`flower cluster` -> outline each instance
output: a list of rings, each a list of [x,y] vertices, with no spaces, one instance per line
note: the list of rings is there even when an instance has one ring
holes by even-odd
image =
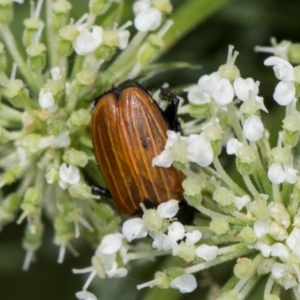
[[[87,290],[95,277],[126,277],[132,261],[162,256],[178,258],[183,263],[156,272],[153,280],[137,285],[138,289],[149,287],[172,288],[188,294],[197,288],[197,273],[227,261],[235,260],[233,275],[214,298],[221,300],[232,299],[245,299],[264,275],[267,279],[263,299],[272,300],[279,299],[281,288],[291,291],[296,299],[300,299],[300,206],[299,147],[300,115],[298,106],[300,75],[299,60],[299,45],[286,41],[279,43],[272,39],[272,47],[255,47],[256,51],[268,52],[273,55],[265,60],[265,66],[272,66],[278,82],[273,96],[276,103],[285,107],[286,112],[276,146],[270,146],[269,134],[260,116],[269,113],[259,92],[259,82],[251,78],[244,78],[236,64],[238,53],[230,45],[226,63],[215,72],[200,77],[198,83],[185,89],[187,101],[179,107],[179,115],[189,115],[182,124],[184,134],[170,130],[166,132],[166,143],[162,152],[152,160],[152,168],[168,168],[173,165],[186,176],[182,183],[185,201],[197,212],[193,225],[183,225],[177,218],[181,199],[167,199],[155,208],[148,209],[141,203],[142,216],[129,219],[121,225],[121,217],[105,202],[96,203],[100,196],[92,195],[86,173],[99,178],[89,133],[92,106],[90,100],[120,82],[143,73],[164,47],[164,37],[173,23],[168,17],[173,8],[169,0],[136,0],[133,5],[133,19],[121,23],[116,11],[120,1],[89,0],[89,11],[77,20],[71,18],[72,4],[66,0],[47,1],[46,6],[46,23],[41,17],[43,1],[31,2],[30,16],[24,21],[22,44],[19,48],[9,25],[13,21],[14,8],[24,1],[0,0],[0,74],[1,92],[0,115],[0,187],[6,191],[0,195],[0,228],[11,222],[27,222],[22,245],[26,252],[23,269],[27,270],[41,245],[44,231],[43,215],[52,222],[54,229],[54,242],[58,247],[58,262],[62,264],[67,249],[77,254],[71,243],[80,236],[87,237],[99,246],[91,260],[92,266],[81,270],[74,269],[74,273],[91,273],[81,291],[76,294],[77,299],[96,299],[95,295]],[[238,181],[231,177],[225,170],[222,163],[226,155],[235,157]],[[12,57],[13,65],[8,67],[8,54]]]

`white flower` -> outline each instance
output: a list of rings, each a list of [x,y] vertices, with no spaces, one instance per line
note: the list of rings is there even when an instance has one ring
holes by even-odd
[[[271,253],[271,247],[268,245],[264,243],[260,242],[258,242],[255,246],[255,248],[261,252],[264,257],[269,257]]]
[[[76,184],[79,182],[80,178],[80,174],[78,168],[72,165],[67,166],[66,163],[64,163],[60,166],[59,171],[59,175],[61,180],[59,183],[62,188],[64,189],[68,186],[65,184],[72,184],[70,185]]]
[[[172,288],[178,289],[181,293],[187,293],[191,292],[195,290],[197,286],[197,284],[196,280],[194,276],[190,274],[184,274],[182,275],[177,277],[169,283]]]
[[[74,49],[78,55],[85,55],[92,52],[98,48],[101,44],[102,42],[102,37],[103,29],[99,26],[94,26],[93,25],[91,33],[90,31],[86,29],[84,25],[79,25],[77,28],[79,32],[79,34],[76,38],[73,44]]]
[[[210,261],[216,258],[218,253],[218,247],[216,246],[211,246],[204,244],[203,244],[196,248],[196,255],[201,258],[205,260],[206,261]]]
[[[130,242],[134,239],[138,239],[147,236],[148,232],[148,230],[145,226],[143,220],[139,218],[134,218],[124,222],[122,228],[122,232],[125,238]]]
[[[211,102],[211,98],[209,94],[203,91],[196,85],[193,86],[184,90],[188,92],[187,97],[190,103],[197,105],[203,105],[208,103]]]
[[[257,238],[259,238],[267,234],[270,230],[270,225],[265,221],[261,221],[259,220],[255,222],[253,228],[255,234]]]
[[[250,115],[246,120],[243,125],[243,131],[246,138],[250,141],[257,141],[261,139],[263,135],[264,130],[264,126],[260,118],[256,115]]]
[[[39,104],[43,109],[47,109],[52,107],[55,103],[53,95],[49,92],[47,92],[43,89],[41,89],[39,94],[39,98],[38,100]]]
[[[219,72],[215,72],[210,75],[205,75],[200,78],[198,82],[199,88],[203,91],[209,94],[218,104],[222,105],[226,105],[233,101],[234,94],[234,90],[229,80],[220,76]]]
[[[245,195],[241,197],[234,196],[234,202],[237,209],[239,211],[248,204],[251,200],[249,195]]]
[[[186,161],[187,162],[186,154],[187,148],[186,150],[187,145],[186,140],[187,142],[187,137],[182,137],[178,131],[177,133],[174,131],[168,130],[167,133],[168,138],[164,149],[159,155],[153,158],[152,162],[152,166],[157,166],[166,168],[171,166],[174,160],[179,159],[182,163]]]
[[[185,235],[185,231],[184,227],[180,222],[176,221],[175,220],[168,228],[168,236],[169,236],[171,240],[176,241],[182,240],[183,239]]]
[[[96,255],[103,254],[109,255],[115,253],[120,250],[123,240],[123,235],[119,233],[114,233],[116,234],[109,234],[103,237],[100,244],[97,249],[96,251]]]
[[[265,60],[264,64],[268,66],[273,66],[274,71],[276,77],[281,81],[276,85],[275,91],[273,95],[275,100],[278,104],[283,106],[287,105],[292,102],[295,96],[295,86],[294,82],[295,78],[293,66],[289,62],[284,59],[278,57],[272,56]]]
[[[77,299],[82,300],[97,300],[96,296],[93,294],[87,291],[79,291],[81,292],[77,292],[76,295]]]
[[[243,148],[243,143],[239,142],[236,138],[232,138],[230,139],[229,139],[226,146],[226,150],[227,154],[232,155],[232,154],[236,154],[237,150],[241,148],[242,146]]]
[[[202,233],[198,230],[193,230],[192,232],[188,232],[185,234],[186,238],[185,243],[188,245],[193,245],[198,242],[201,238],[202,237]]]
[[[279,163],[275,162],[276,163],[271,164],[268,170],[268,177],[271,182],[275,184],[280,184],[284,182],[287,182],[291,184],[295,184],[296,183],[298,178],[297,173],[298,175],[299,171],[287,165],[284,165],[284,169]]]
[[[172,199],[158,205],[157,210],[158,213],[161,218],[171,218],[175,216],[178,212],[179,208],[179,202],[176,200]]]
[[[61,75],[60,69],[57,67],[53,67],[50,71],[52,79],[56,81],[61,80],[62,76]]]
[[[281,243],[276,243],[271,246],[271,256],[280,258],[281,261],[287,261],[289,254],[288,249]]]
[[[154,8],[146,8],[146,9],[139,11],[136,16],[134,20],[134,24],[137,30],[141,32],[152,31],[156,30],[160,25],[162,20],[162,14],[158,9]]]
[[[63,131],[60,133],[52,139],[51,144],[52,147],[55,148],[66,148],[70,146],[71,142],[70,136],[69,135],[69,131]]]
[[[213,160],[213,150],[209,142],[207,141],[202,133],[201,135],[191,134],[188,138],[187,157],[190,161],[194,162],[203,167],[205,167],[211,164]]]
[[[279,279],[288,275],[289,274],[287,268],[286,270],[286,266],[282,264],[278,263],[275,262],[272,267],[271,273],[272,275],[275,279]]]
[[[271,43],[272,47],[265,47],[257,46],[255,47],[255,51],[260,52],[271,53],[286,60],[288,60],[287,55],[288,50],[292,42],[284,40],[282,41],[278,44],[275,38],[271,38]]]

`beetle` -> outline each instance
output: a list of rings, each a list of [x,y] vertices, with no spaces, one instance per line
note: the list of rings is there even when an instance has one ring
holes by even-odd
[[[95,99],[91,123],[91,132],[93,148],[97,162],[108,188],[92,185],[92,191],[103,196],[113,198],[118,210],[123,214],[129,216],[141,213],[140,203],[144,202],[146,207],[152,207],[170,199],[184,200],[182,184],[184,177],[183,173],[171,166],[170,168],[152,167],[152,159],[163,151],[167,139],[166,130],[182,131],[177,116],[179,100],[175,95],[165,88],[160,89],[162,99],[168,100],[168,105],[163,111],[146,89],[137,82],[127,81],[122,84],[106,92]]]

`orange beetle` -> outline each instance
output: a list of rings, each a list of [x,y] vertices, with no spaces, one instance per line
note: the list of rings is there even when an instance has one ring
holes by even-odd
[[[161,96],[170,102],[165,110],[161,109],[146,89],[138,83],[128,81],[114,88],[100,96],[94,101],[94,108],[91,125],[92,142],[96,159],[105,180],[108,189],[97,186],[92,186],[92,192],[113,198],[118,209],[124,215],[131,216],[141,212],[140,203],[144,202],[146,206],[155,206],[170,199],[184,200],[182,182],[185,176],[175,168],[152,167],[152,159],[163,151],[167,138],[166,131],[170,129],[177,131],[181,130],[177,117],[177,111],[179,99],[169,91],[163,88],[161,90]]]

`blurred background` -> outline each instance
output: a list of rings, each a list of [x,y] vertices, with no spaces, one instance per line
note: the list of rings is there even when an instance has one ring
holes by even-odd
[[[279,42],[284,39],[300,43],[299,25],[300,2],[296,0],[233,0],[227,2],[217,11],[201,23],[160,58],[160,61],[178,61],[187,62],[194,65],[201,65],[200,69],[193,70],[185,69],[174,72],[169,72],[156,76],[148,82],[149,86],[156,87],[165,82],[169,83],[171,87],[188,84],[195,83],[201,75],[210,73],[217,70],[220,65],[226,62],[227,52],[229,43],[240,53],[236,63],[244,78],[251,77],[261,82],[259,95],[264,97],[266,106],[272,113],[272,119],[264,115],[265,122],[272,124],[271,138],[273,146],[276,142],[278,129],[281,125],[281,121],[284,110],[277,106],[273,106],[272,94],[277,81],[271,68],[263,65],[266,54],[253,52],[256,45],[269,46],[271,37],[276,37]],[[36,263],[32,264],[29,271],[23,272],[21,268],[25,253],[21,246],[24,229],[24,225],[18,225],[13,224],[6,226],[0,235],[0,300],[28,299],[33,300],[68,300],[75,299],[75,292],[81,289],[86,277],[81,275],[72,275],[71,268],[82,268],[90,266],[90,258],[94,252],[86,242],[80,239],[74,247],[81,253],[80,257],[74,258],[68,251],[63,265],[57,265],[58,248],[53,244],[53,232],[52,225],[45,220],[46,226],[43,246],[37,253]],[[152,279],[155,269],[162,269],[165,265],[173,262],[161,260],[134,266],[134,270],[126,278],[104,280],[94,279],[92,287],[99,300],[117,299],[122,300],[129,299],[133,300],[144,299],[151,300],[156,298],[163,299],[204,299],[218,287],[217,283],[223,284],[230,275],[231,265],[222,265],[212,269],[210,274],[206,273],[199,276],[199,288],[191,294],[183,295],[174,290],[166,292],[158,289],[150,293],[148,289],[137,291],[136,285]],[[73,16],[77,20],[87,8],[87,0],[73,0]],[[29,15],[29,7],[16,5],[15,26],[20,28],[22,20]],[[126,0],[124,20],[132,18],[132,1]],[[259,287],[253,293],[252,299],[263,299]],[[17,39],[22,38],[20,29],[16,34]],[[176,6],[180,5],[181,0],[171,2]],[[290,299],[283,295],[281,299]]]

